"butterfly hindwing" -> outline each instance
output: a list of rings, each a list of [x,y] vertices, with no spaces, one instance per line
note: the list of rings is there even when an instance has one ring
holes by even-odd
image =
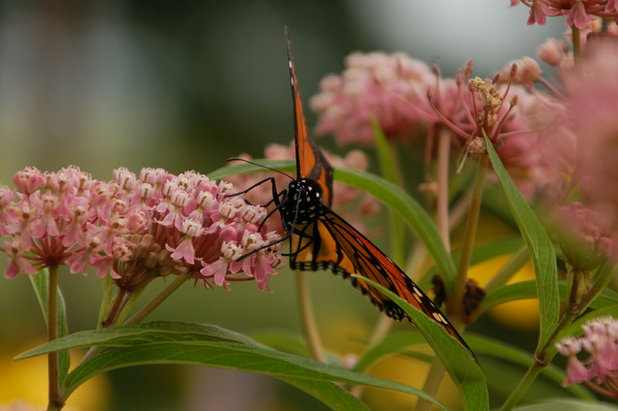
[[[326,206],[322,206],[317,220],[300,228],[297,233],[293,233],[291,263],[294,268],[301,270],[327,269],[347,277],[351,274],[357,274],[372,280],[393,292],[424,313],[434,321],[438,323],[451,335],[465,345],[464,341],[454,327],[431,300],[398,266],[367,238],[336,213]],[[355,287],[362,290],[379,309],[392,318],[399,320],[405,318],[410,319],[403,309],[381,292],[362,280],[354,278],[352,281]]]

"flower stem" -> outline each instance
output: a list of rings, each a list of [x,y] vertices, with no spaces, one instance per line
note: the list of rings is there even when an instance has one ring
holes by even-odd
[[[445,369],[438,358],[434,358],[434,359],[429,370],[423,386],[422,391],[434,398],[437,393],[445,373]],[[432,404],[428,401],[419,398],[417,402],[415,407],[415,411],[430,411],[432,408]]]
[[[97,320],[97,329],[101,328],[104,321],[105,315],[109,312],[112,295],[113,287],[113,280],[110,275],[106,275],[103,280],[103,292]]]
[[[309,293],[309,287],[306,272],[297,271],[296,273],[298,301],[301,318],[301,322],[307,343],[313,357],[318,361],[325,362],[325,357],[323,347],[320,339]]]
[[[548,348],[554,346],[561,331],[580,315],[582,308],[579,298],[581,283],[583,276],[581,272],[574,272],[569,275],[572,283],[569,287],[570,291],[567,297],[567,303],[563,314],[559,323],[543,346],[536,349],[534,355],[534,360],[523,377],[502,406],[500,410],[510,410],[515,406],[530,387],[540,372],[550,364],[556,352],[548,355]]]
[[[573,47],[573,54],[575,62],[579,62],[581,55],[581,34],[580,30],[576,27],[575,26],[571,26],[571,30]]]
[[[122,309],[126,301],[127,297],[130,293],[124,289],[120,289],[117,294],[114,301],[113,305],[110,310],[107,316],[101,325],[104,329],[114,324],[116,320],[118,314]]]
[[[177,289],[187,280],[189,279],[189,276],[184,275],[182,276],[177,276],[172,283],[165,288],[154,298],[148,304],[143,307],[134,315],[124,322],[124,324],[133,324],[138,323],[154,310],[168,297]]]
[[[471,259],[472,252],[475,241],[481,205],[483,191],[489,160],[488,155],[483,155],[480,159],[473,187],[472,195],[461,253],[454,290],[447,300],[447,304],[448,314],[455,318],[460,318],[463,311],[463,300],[468,269]]]
[[[48,300],[48,341],[53,341],[58,338],[58,306],[57,302],[58,296],[58,265],[53,265],[48,267],[49,275]],[[48,405],[47,410],[59,410],[63,408],[63,403],[60,398],[59,376],[58,357],[58,353],[55,351],[48,353]]]
[[[449,131],[443,130],[439,132],[438,151],[437,174],[437,187],[436,210],[437,222],[438,230],[447,252],[451,252],[450,251],[449,207],[448,193],[449,187],[449,164],[451,137]]]

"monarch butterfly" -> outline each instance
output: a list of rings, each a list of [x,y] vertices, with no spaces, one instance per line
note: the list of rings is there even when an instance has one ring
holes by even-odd
[[[294,118],[296,163],[297,175],[284,190],[278,192],[273,177],[263,180],[245,191],[270,180],[272,187],[274,203],[281,216],[282,223],[287,235],[277,242],[290,240],[289,260],[291,269],[305,271],[329,270],[346,278],[355,273],[380,284],[405,300],[443,327],[448,333],[470,350],[455,328],[426,294],[388,257],[366,237],[331,209],[333,169],[308,133],[298,86],[298,82],[287,28],[286,36]],[[396,320],[411,319],[401,308],[384,294],[361,279],[351,278],[352,284],[366,294],[375,305],[388,316]]]

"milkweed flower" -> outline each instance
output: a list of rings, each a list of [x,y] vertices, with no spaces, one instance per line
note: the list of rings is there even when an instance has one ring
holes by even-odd
[[[570,205],[560,206],[553,210],[552,227],[556,235],[556,239],[564,255],[566,261],[578,271],[583,272],[589,271],[599,266],[611,253],[613,240],[608,218],[600,213],[585,207],[581,202],[575,202]]]
[[[529,25],[535,24],[544,25],[547,17],[563,16],[567,16],[565,24],[570,27],[575,27],[583,31],[594,20],[594,16],[607,19],[615,19],[618,15],[617,2],[614,0],[552,0],[511,0],[511,5],[515,5],[521,3],[530,8],[529,17],[527,23]]]
[[[541,165],[542,159],[539,153],[539,135],[531,130],[528,117],[529,109],[543,97],[537,92],[531,92],[528,87],[513,85],[511,79],[516,78],[528,86],[540,75],[539,67],[523,59],[521,65],[527,68],[525,73],[517,78],[518,64],[513,64],[507,74],[503,71],[490,80],[471,76],[473,68],[471,60],[464,69],[458,71],[455,79],[441,79],[437,72],[435,85],[428,90],[426,107],[434,125],[450,129],[453,133],[452,146],[463,152],[465,158],[484,154],[486,149],[483,136],[487,135],[494,145],[505,167],[521,191],[530,199],[533,195],[541,175]]]
[[[554,175],[554,180],[563,179],[562,183],[553,185],[552,190],[559,189],[553,197],[555,203],[568,196],[576,188],[581,200],[585,207],[604,216],[608,221],[604,224],[607,228],[606,233],[609,237],[610,255],[618,256],[618,247],[616,243],[618,236],[618,195],[615,187],[618,176],[614,162],[618,156],[618,77],[615,72],[618,65],[618,47],[613,39],[600,39],[587,43],[578,64],[567,69],[561,69],[559,73],[563,84],[563,94],[541,109],[538,114],[545,113],[538,123],[550,123],[555,126],[545,127],[543,137],[541,150],[548,175]]]
[[[618,399],[618,321],[612,317],[600,317],[595,319],[587,321],[582,327],[584,335],[580,337],[568,337],[560,341],[556,346],[559,353],[568,358],[567,369],[567,377],[564,386],[581,382],[597,392],[611,398]],[[576,356],[583,352],[586,358],[580,359]]]
[[[209,284],[225,286],[234,279],[255,279],[260,289],[266,287],[268,279],[282,263],[277,244],[269,246],[280,237],[259,223],[266,212],[262,207],[247,205],[241,198],[225,196],[236,192],[230,183],[210,181],[206,176],[193,172],[174,175],[162,169],[143,169],[138,177],[125,168],[114,169],[112,182],[97,181],[76,167],[68,167],[55,172],[42,172],[30,166],[14,175],[15,191],[5,187],[0,188],[0,218],[3,236],[8,237],[0,247],[10,258],[4,276],[14,277],[21,273],[32,274],[46,267],[67,265],[72,273],[87,273],[88,268],[94,268],[99,276],[110,275],[123,290],[134,291],[142,288],[153,279],[168,274],[187,275]],[[236,259],[257,249],[240,264]],[[229,254],[233,246],[237,252]]]
[[[310,106],[318,115],[318,121],[315,131],[317,135],[333,134],[340,145],[355,143],[368,146],[374,143],[374,133],[371,125],[371,121],[376,121],[388,138],[411,138],[426,125],[424,113],[416,111],[414,107],[425,97],[427,87],[433,82],[433,75],[430,69],[425,63],[411,58],[402,53],[386,54],[377,52],[371,53],[356,52],[349,55],[344,62],[346,67],[341,75],[328,75],[320,82],[320,92],[310,100]]]

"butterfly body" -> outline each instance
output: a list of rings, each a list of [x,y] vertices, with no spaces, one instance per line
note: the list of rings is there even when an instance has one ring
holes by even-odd
[[[270,181],[273,189],[273,202],[281,216],[282,223],[290,243],[290,265],[293,270],[310,271],[329,270],[348,279],[353,274],[372,280],[397,294],[441,326],[452,336],[458,340],[469,350],[464,340],[432,301],[396,264],[368,239],[332,209],[332,168],[320,150],[308,134],[300,97],[295,67],[288,37],[288,58],[294,107],[295,137],[297,175],[284,191],[278,192],[273,177],[263,181]],[[384,294],[355,275],[351,280],[353,285],[362,291],[383,312],[396,320],[411,319],[405,311]]]

